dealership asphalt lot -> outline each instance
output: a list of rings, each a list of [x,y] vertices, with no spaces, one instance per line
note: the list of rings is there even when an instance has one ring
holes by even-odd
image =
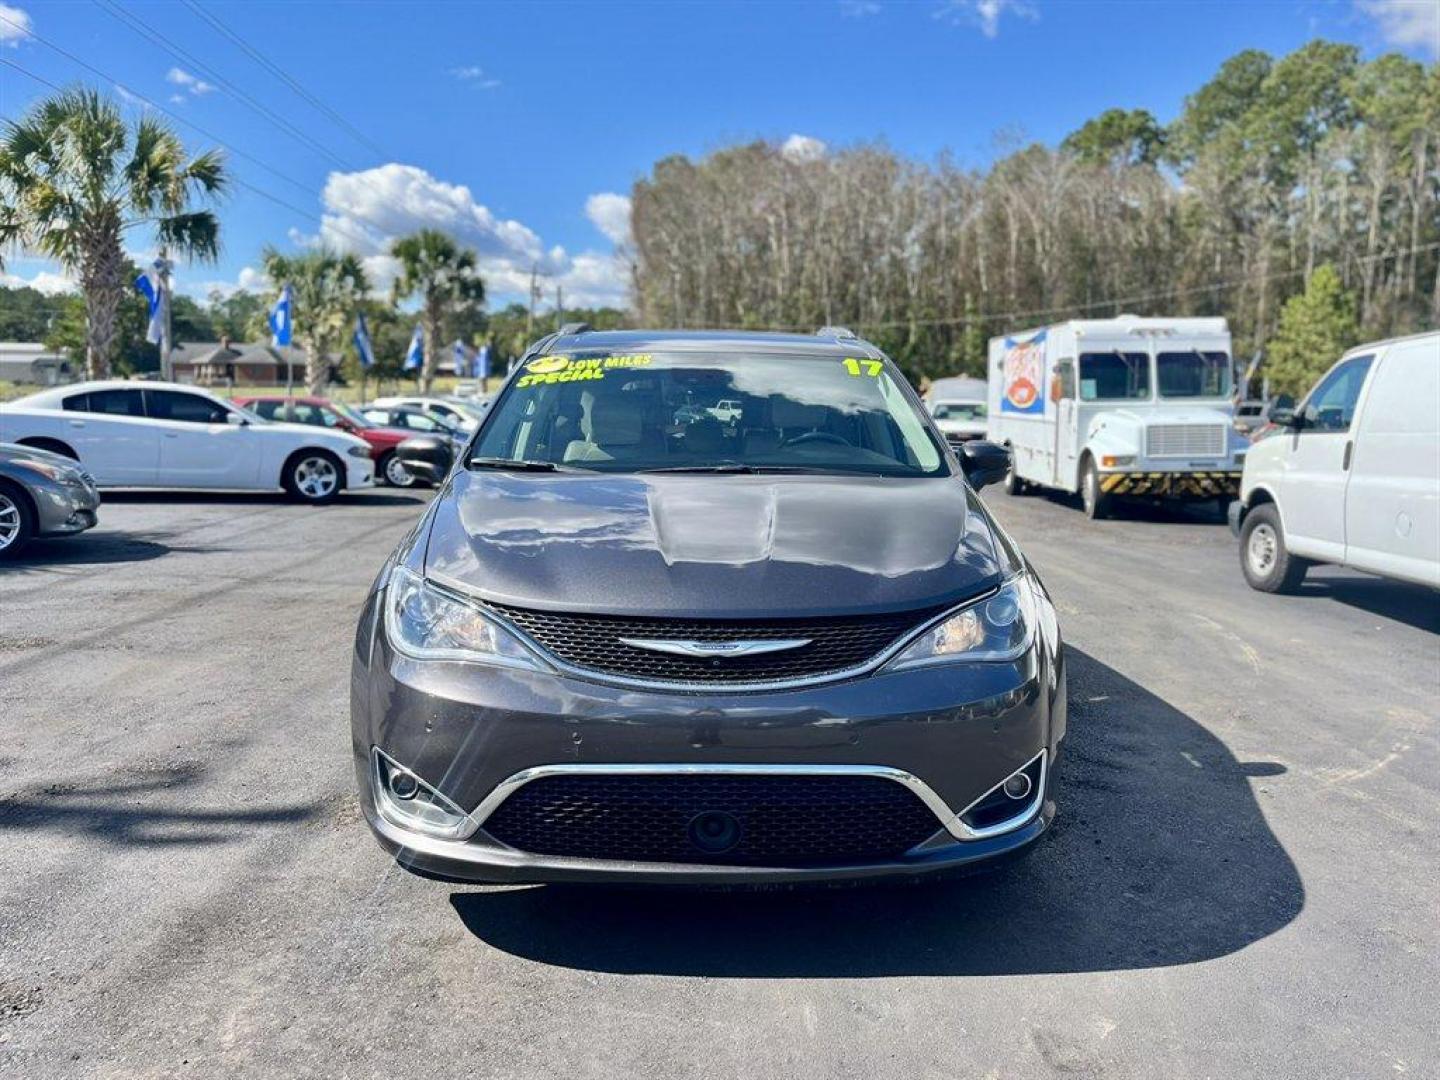
[[[1030,859],[973,879],[933,887],[757,893],[694,893],[455,887],[398,871],[366,833],[353,797],[347,714],[348,650],[358,602],[386,553],[419,513],[424,497],[375,491],[315,510],[266,496],[110,496],[92,534],[37,545],[0,577],[0,1073],[32,1078],[95,1076],[951,1077],[955,1076],[1382,1077],[1440,1075],[1440,930],[1436,712],[1440,681],[1440,605],[1434,593],[1339,571],[1319,571],[1301,597],[1262,596],[1243,585],[1230,534],[1209,515],[1148,512],[1094,524],[1057,500],[986,495],[1054,593],[1070,648],[1072,710],[1056,828]]]

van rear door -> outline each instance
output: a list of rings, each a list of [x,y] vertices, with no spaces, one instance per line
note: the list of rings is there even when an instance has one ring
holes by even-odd
[[[1357,425],[1345,505],[1347,564],[1363,570],[1440,587],[1440,334],[1391,345],[1377,363]]]

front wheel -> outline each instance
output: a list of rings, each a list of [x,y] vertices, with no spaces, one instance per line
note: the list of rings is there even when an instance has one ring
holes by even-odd
[[[416,479],[403,465],[394,450],[384,453],[377,465],[377,471],[391,487],[408,488],[415,485]]]
[[[1111,502],[1110,496],[1101,489],[1099,472],[1092,459],[1087,459],[1083,469],[1081,486],[1082,504],[1086,517],[1092,520],[1101,520],[1109,515]]]
[[[1309,565],[1308,560],[1290,554],[1286,545],[1279,515],[1274,505],[1266,503],[1256,507],[1246,514],[1240,535],[1240,559],[1243,573],[1248,584],[1256,590],[1271,593],[1293,593],[1302,583]]]
[[[322,450],[309,450],[297,453],[287,462],[282,480],[283,485],[292,498],[314,505],[321,505],[334,501],[342,487],[342,465],[334,455]]]
[[[18,556],[33,537],[35,526],[33,517],[28,501],[8,484],[0,484],[0,561]]]
[[[1029,489],[1028,483],[1018,476],[1014,450],[1011,446],[1011,458],[1010,465],[1003,482],[1003,489],[1008,496],[1020,496],[1026,494]]]

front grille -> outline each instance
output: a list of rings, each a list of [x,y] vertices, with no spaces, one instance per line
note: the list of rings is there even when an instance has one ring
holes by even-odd
[[[778,682],[820,676],[855,668],[874,658],[907,632],[945,610],[941,608],[846,617],[754,620],[696,620],[545,612],[490,603],[488,607],[527,633],[535,642],[567,664],[601,673],[659,682],[733,684]],[[807,645],[774,653],[727,657],[694,657],[663,653],[624,644],[620,638],[714,642],[790,639],[810,639]]]
[[[1203,424],[1159,424],[1146,427],[1146,457],[1210,457],[1223,456],[1226,450],[1226,429],[1223,425]]]
[[[773,866],[840,864],[897,858],[934,834],[941,826],[934,814],[907,788],[891,780],[867,776],[837,776],[668,774],[631,776],[609,775],[544,777],[528,783],[512,795],[485,821],[484,829],[500,842],[532,854],[616,860]],[[694,840],[696,818],[726,814],[739,826],[734,845],[723,851],[708,850]]]

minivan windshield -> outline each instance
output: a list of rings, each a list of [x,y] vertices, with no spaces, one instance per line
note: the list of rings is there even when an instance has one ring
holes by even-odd
[[[941,402],[934,406],[932,414],[937,419],[943,419],[965,421],[986,419],[987,407],[984,402]]]
[[[589,350],[530,359],[501,395],[473,451],[473,460],[493,466],[509,461],[606,472],[675,471],[755,471],[841,473],[916,477],[949,475],[942,451],[889,365],[873,359],[832,355],[787,355],[688,351],[624,354]]]

